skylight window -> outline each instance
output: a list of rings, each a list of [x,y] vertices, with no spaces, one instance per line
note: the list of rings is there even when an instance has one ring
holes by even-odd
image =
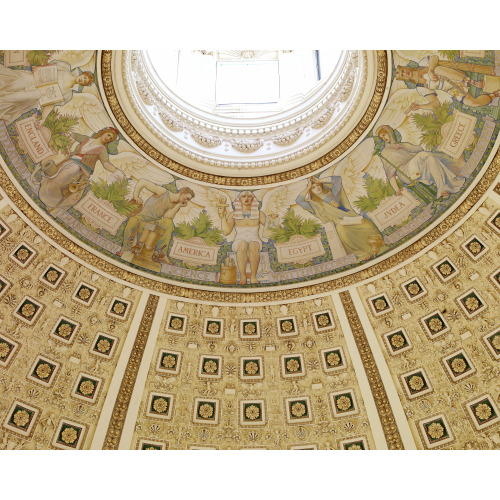
[[[244,61],[223,61],[217,62],[216,90],[216,105],[239,104],[260,104],[277,103],[280,96],[280,89],[279,66],[278,61],[261,61],[257,60],[248,62]]]
[[[186,50],[148,51],[150,62],[156,73],[166,86],[189,104],[201,110],[226,117],[249,118],[269,116],[289,109],[304,101],[313,89],[333,73],[342,51],[292,50],[274,50],[246,50]]]

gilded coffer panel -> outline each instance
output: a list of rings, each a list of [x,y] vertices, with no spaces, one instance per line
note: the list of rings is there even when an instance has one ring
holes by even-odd
[[[0,434],[4,449],[89,449],[99,420],[102,408],[140,296],[138,292],[94,273],[60,252],[27,226],[8,205],[0,211],[0,247],[3,257],[0,263]]]
[[[500,228],[499,205],[490,199],[486,199],[482,206],[458,229],[430,251],[406,266],[358,290],[391,374],[413,434],[420,448],[486,449],[497,448],[500,443],[499,420],[500,328],[498,317],[498,302],[500,298],[500,269],[498,264]]]
[[[374,448],[373,436],[349,352],[331,299],[327,297],[292,304],[251,307],[209,306],[170,301],[165,311],[144,389],[131,446],[137,449],[194,449],[198,448],[229,449],[261,448],[268,449],[360,449]]]

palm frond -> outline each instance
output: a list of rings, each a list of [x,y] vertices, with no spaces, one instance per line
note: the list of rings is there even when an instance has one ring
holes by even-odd
[[[202,238],[207,244],[211,246],[224,241],[222,231],[218,228],[213,227],[213,223],[208,215],[205,211],[202,211],[197,218],[189,222],[191,223],[182,222],[176,226],[176,234],[182,239],[189,239],[195,237]]]
[[[52,110],[42,125],[51,131],[51,138],[48,145],[53,149],[61,152],[65,151],[70,147],[71,143],[69,136],[73,129],[79,122],[77,117],[62,115],[56,110]]]
[[[90,189],[96,197],[109,201],[117,212],[121,215],[127,216],[138,209],[138,205],[132,203],[124,197],[128,194],[128,180],[124,178],[121,180],[108,184],[102,179],[90,182]]]
[[[364,183],[367,194],[362,196],[355,201],[354,202],[355,207],[364,212],[370,212],[376,209],[383,199],[394,194],[394,190],[390,184],[390,183],[382,179],[373,177],[369,174],[366,174],[364,178]]]
[[[306,237],[307,238],[311,238],[318,234],[321,228],[321,225],[317,222],[312,219],[307,219],[303,221],[303,222],[300,229],[300,233],[301,235]]]
[[[27,52],[27,59],[31,66],[45,65],[49,62],[51,55],[56,51],[39,50],[31,50]]]
[[[460,55],[460,51],[458,50],[441,50],[438,52],[439,56],[445,59],[447,59],[451,61],[455,61],[455,58],[459,59]]]
[[[312,219],[305,219],[299,215],[293,210],[289,208],[285,214],[282,225],[270,229],[271,238],[278,243],[286,243],[295,235],[301,235],[307,238],[311,238],[318,234],[321,228],[321,224]]]
[[[432,150],[438,147],[442,141],[441,129],[444,124],[447,123],[453,119],[453,117],[450,103],[446,102],[437,105],[429,112],[421,114],[417,113],[412,115],[412,119],[418,129],[422,131],[421,142],[427,149]]]

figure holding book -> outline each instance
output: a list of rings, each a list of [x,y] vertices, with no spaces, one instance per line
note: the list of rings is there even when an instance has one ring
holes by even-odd
[[[20,70],[13,70],[0,65],[0,118],[9,124],[25,113],[36,108],[42,108],[41,122],[43,122],[55,106],[62,106],[72,99],[75,85],[87,86],[92,84],[94,80],[92,73],[86,72],[80,74],[78,69],[72,70],[68,62],[54,61],[51,65],[34,67],[32,71]]]
[[[354,254],[358,260],[368,259],[375,253],[372,241],[383,241],[381,233],[372,221],[354,211],[349,202],[342,186],[342,180],[340,176],[332,176],[328,179],[318,179],[314,177],[309,178],[306,189],[296,198],[296,202],[303,208],[325,223],[332,222],[335,227],[347,255]]]

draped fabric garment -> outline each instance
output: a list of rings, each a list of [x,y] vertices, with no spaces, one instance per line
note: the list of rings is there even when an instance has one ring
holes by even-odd
[[[381,236],[380,232],[374,223],[364,216],[360,224],[344,225],[339,222],[342,221],[348,222],[350,218],[361,216],[353,210],[342,187],[340,176],[332,176],[330,182],[323,182],[323,188],[329,190],[320,201],[313,200],[308,194],[307,198],[299,194],[296,200],[298,204],[321,220],[325,223],[332,222],[335,227],[347,255],[353,254],[359,259],[367,258],[373,254],[373,250],[368,243],[370,236],[377,235]],[[333,200],[334,204],[330,204]]]
[[[434,185],[437,189],[437,197],[441,196],[443,192],[456,193],[461,189],[464,183],[464,179],[457,176],[457,169],[458,161],[443,153],[425,151],[422,147],[408,143],[388,143],[381,152],[383,165],[388,179],[395,175],[405,184],[410,184],[412,181],[417,180],[427,185]],[[398,168],[400,172],[395,169],[394,166]]]
[[[72,157],[64,162],[59,168],[58,172],[53,177],[46,177],[42,179],[39,192],[40,199],[49,207],[68,208],[74,205],[80,200],[87,185],[88,181],[94,170],[96,162],[100,160],[103,164],[108,161],[107,147],[99,144],[92,144],[91,139],[85,135],[73,133],[71,137],[80,143],[72,154]],[[72,183],[78,183],[78,190],[70,194],[65,197],[62,190]]]
[[[25,113],[39,107],[39,101],[41,97],[41,92],[35,87],[35,80],[32,72],[24,70],[13,70],[0,65],[0,118],[6,122],[11,123]],[[71,71],[71,67],[68,63],[57,61],[58,84],[61,90],[64,101],[55,105],[64,105],[72,99],[74,78],[79,75],[77,70]]]

